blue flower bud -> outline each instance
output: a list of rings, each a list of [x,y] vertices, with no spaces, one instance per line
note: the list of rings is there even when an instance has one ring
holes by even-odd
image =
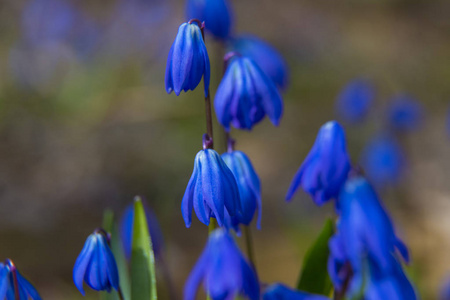
[[[186,9],[188,19],[198,19],[205,22],[205,29],[211,33],[217,38],[221,39],[225,39],[229,36],[231,29],[231,6],[229,0],[187,0],[187,4]]]
[[[387,112],[388,124],[390,127],[392,129],[399,132],[410,132],[419,128],[422,122],[423,116],[423,108],[421,104],[415,99],[408,95],[399,95],[394,98],[389,105]]]
[[[263,300],[330,300],[330,298],[324,296],[312,294],[297,290],[294,290],[283,285],[278,283],[270,286],[266,289],[263,296]]]
[[[335,121],[330,121],[323,125],[320,129],[315,142],[312,148],[296,174],[293,180],[286,196],[286,200],[290,200],[300,185],[313,199],[317,205],[322,205],[329,200],[337,197],[341,189],[344,184],[350,169],[350,163],[347,151],[345,133],[340,124]]]
[[[210,218],[215,217],[220,227],[230,223],[224,221],[226,214],[232,217],[237,217],[240,221],[241,211],[238,187],[234,175],[217,152],[212,149],[206,149],[198,152],[195,158],[194,169],[192,175],[188,184],[181,204],[182,212],[186,227],[190,227],[192,219],[193,208],[199,220],[206,225],[209,225]]]
[[[269,44],[261,39],[251,35],[244,35],[231,40],[231,49],[236,52],[253,60],[261,69],[280,89],[286,89],[289,82],[289,69],[284,59],[278,51]]]
[[[217,117],[222,126],[228,131],[230,130],[230,123],[236,128],[249,130],[267,115],[271,121],[276,127],[279,123],[282,115],[283,105],[281,96],[273,82],[264,73],[251,59],[245,57],[235,55],[230,60],[225,74],[216,92],[214,104]]]
[[[250,224],[257,209],[258,211],[258,215],[257,226],[260,230],[261,222],[261,211],[262,207],[261,200],[261,194],[260,181],[247,155],[241,151],[232,151],[221,155],[223,159],[232,172],[237,182],[240,198],[242,213],[242,223],[246,225]]]
[[[340,118],[349,123],[357,123],[363,121],[367,115],[372,104],[375,98],[375,90],[371,82],[364,79],[359,78],[351,81],[346,85],[340,93],[337,98],[336,105],[336,111]]]
[[[119,277],[116,262],[105,235],[99,230],[97,230],[88,237],[83,248],[76,261],[73,271],[73,280],[75,285],[84,296],[83,281],[91,288],[98,291],[105,291],[110,292],[112,288],[119,290]]]
[[[210,63],[206,47],[202,35],[202,31],[196,21],[191,23],[183,23],[179,28],[177,36],[170,50],[167,61],[166,74],[165,80],[166,90],[169,95],[173,90],[177,96],[183,91],[194,90],[200,82],[203,75],[205,86],[205,95],[208,94],[210,75]]]
[[[15,281],[14,277],[16,277],[20,300],[27,300],[31,298],[33,300],[41,300],[41,298],[36,290],[29,281],[24,278],[18,271],[12,261],[8,259],[5,263],[0,263],[0,299],[7,300],[13,300],[17,299],[15,294],[14,281]]]
[[[233,239],[227,231],[223,229],[217,229],[210,235],[206,246],[204,250],[192,271],[185,285],[184,292],[184,300],[194,300],[199,286],[202,281],[205,289],[210,296],[212,300],[234,299],[237,295],[245,296],[251,300],[260,300],[259,282],[254,270],[244,258]]]

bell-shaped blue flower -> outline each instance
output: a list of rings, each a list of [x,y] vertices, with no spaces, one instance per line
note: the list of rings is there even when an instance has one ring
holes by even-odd
[[[187,0],[187,4],[186,9],[188,19],[198,19],[205,22],[205,29],[211,33],[217,38],[221,39],[225,39],[229,37],[231,30],[232,18],[231,5],[229,0]]]
[[[344,184],[350,169],[350,165],[349,156],[347,152],[345,133],[340,124],[335,121],[330,121],[323,125],[320,129],[315,142],[312,148],[296,174],[286,195],[286,199],[290,200],[300,185],[304,191],[310,194],[316,204],[321,205],[333,198],[337,198],[341,188]]]
[[[330,300],[330,298],[324,296],[312,294],[297,290],[294,290],[282,284],[277,283],[269,286],[265,291],[263,296],[263,300]]]
[[[405,94],[394,97],[389,104],[387,111],[388,124],[391,129],[398,132],[410,132],[417,129],[421,126],[423,119],[423,108],[421,104],[417,100],[410,96]]]
[[[27,280],[20,274],[11,260],[7,259],[5,263],[0,263],[0,299],[5,300],[16,300],[17,298],[15,292],[15,280],[17,280],[17,285],[19,293],[19,300],[26,300],[30,299],[35,300],[41,300],[41,298],[36,290],[28,280]]]
[[[358,78],[351,81],[347,84],[339,94],[337,98],[336,105],[336,109],[338,116],[348,123],[357,123],[363,121],[367,115],[372,104],[375,98],[375,89],[371,82],[365,79]]]
[[[237,295],[245,296],[251,300],[260,300],[260,290],[258,278],[253,269],[244,258],[230,234],[225,229],[216,229],[209,237],[206,247],[200,257],[192,271],[185,285],[184,292],[184,300],[194,300],[199,286],[202,281],[205,290],[210,296],[212,300],[217,300],[234,299]]]
[[[276,126],[279,124],[283,110],[283,104],[281,96],[275,85],[256,64],[250,58],[232,54],[227,55],[232,56],[229,60],[228,66],[216,93],[214,104],[217,117],[221,125],[229,132],[231,123],[236,128],[249,130],[267,115],[271,121]]]
[[[210,76],[210,64],[206,46],[205,46],[200,25],[195,21],[184,23],[180,26],[175,40],[169,52],[166,69],[165,83],[167,93],[174,91],[177,96],[183,91],[193,90],[198,86],[203,76],[205,84],[205,95],[208,95]]]
[[[249,35],[245,35],[238,37],[231,40],[231,50],[236,52],[253,60],[261,69],[280,89],[286,89],[289,82],[289,70],[286,62],[279,52],[273,47],[271,45],[255,36]]]
[[[73,271],[73,280],[75,285],[84,296],[85,292],[83,288],[83,280],[91,288],[97,291],[105,291],[110,292],[112,288],[119,290],[119,278],[117,266],[114,256],[110,248],[107,238],[103,230],[97,230],[88,237],[83,248],[76,261]]]
[[[182,202],[181,208],[186,227],[190,227],[192,219],[193,208],[199,220],[206,225],[209,225],[211,217],[215,218],[220,226],[229,225],[229,223],[224,221],[227,215],[232,218],[237,217],[240,221],[241,212],[239,192],[235,177],[218,153],[212,149],[206,149],[198,152],[195,158],[194,169],[186,189]]]
[[[262,210],[261,195],[260,180],[253,167],[250,160],[246,154],[241,151],[233,151],[222,154],[223,159],[232,172],[237,182],[240,198],[242,213],[242,218],[241,222],[246,225],[250,224],[255,214],[256,210],[258,210],[258,215],[257,226],[260,230],[261,222],[261,208]]]

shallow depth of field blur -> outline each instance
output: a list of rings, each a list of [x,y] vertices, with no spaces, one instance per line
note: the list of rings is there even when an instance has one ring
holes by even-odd
[[[43,11],[32,6],[28,0],[3,0],[0,5],[0,260],[11,257],[23,275],[33,283],[44,299],[83,299],[70,278],[73,264],[88,235],[101,224],[104,208],[112,208],[118,216],[136,195],[143,195],[158,217],[164,234],[167,261],[179,294],[190,271],[205,244],[207,233],[205,226],[195,219],[190,229],[185,228],[181,215],[180,202],[191,173],[195,154],[201,149],[201,139],[205,129],[202,89],[176,96],[166,94],[164,86],[165,65],[168,52],[180,24],[185,21],[183,0],[86,0],[72,1],[74,10],[68,12],[57,8]],[[299,192],[291,203],[285,203],[284,197],[291,180],[311,146],[321,124],[335,118],[335,100],[342,87],[351,79],[362,76],[370,78],[377,88],[377,96],[367,121],[356,126],[345,124],[352,160],[357,163],[365,143],[379,131],[390,96],[405,91],[422,102],[425,116],[422,126],[403,140],[408,162],[407,172],[398,185],[379,191],[394,220],[400,234],[411,249],[413,264],[408,270],[419,289],[422,299],[434,299],[443,279],[450,270],[450,137],[444,127],[450,100],[450,2],[443,0],[233,0],[235,32],[254,34],[268,41],[280,51],[289,64],[291,76],[290,85],[284,96],[285,112],[280,126],[276,129],[267,119],[251,132],[234,131],[238,148],[247,152],[262,180],[263,202],[262,231],[254,230],[256,261],[261,282],[279,281],[294,286],[304,253],[328,216],[333,216],[332,203],[318,209],[306,194]],[[217,86],[222,70],[220,45],[207,35],[207,44],[212,66],[212,93]],[[222,134],[216,123],[217,149],[223,150]],[[96,299],[96,294],[88,291],[86,299]],[[46,28],[53,22],[60,27]]]

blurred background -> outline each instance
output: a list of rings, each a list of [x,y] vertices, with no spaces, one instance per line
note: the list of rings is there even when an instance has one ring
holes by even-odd
[[[104,208],[111,208],[119,217],[135,195],[143,195],[159,220],[165,243],[165,259],[179,295],[189,273],[204,246],[207,236],[204,225],[195,220],[190,230],[185,228],[180,211],[181,199],[192,171],[195,154],[201,149],[201,138],[205,130],[202,88],[177,97],[165,93],[164,78],[167,55],[180,24],[185,21],[183,0],[77,0],[4,0],[0,4],[0,259],[12,258],[23,275],[34,283],[44,299],[83,299],[72,283],[71,274],[74,262],[87,236],[101,224]],[[281,125],[275,129],[267,119],[251,132],[233,132],[238,148],[249,155],[262,181],[263,201],[262,231],[254,230],[257,269],[262,282],[280,281],[292,286],[296,283],[304,253],[328,216],[333,216],[332,204],[318,209],[306,194],[299,192],[291,203],[285,203],[284,197],[291,180],[313,143],[319,127],[328,120],[339,119],[345,127],[353,163],[361,162],[366,145],[381,132],[388,107],[396,95],[406,93],[420,103],[421,119],[416,129],[397,136],[405,165],[396,179],[378,186],[379,193],[391,213],[400,234],[411,249],[413,263],[409,271],[424,299],[435,299],[443,279],[450,271],[450,138],[445,126],[450,102],[450,2],[443,0],[258,0],[233,1],[234,33],[252,33],[269,42],[284,56],[290,69],[290,85],[284,93],[285,110]],[[336,110],[336,101],[346,83],[361,76],[370,81],[376,93],[365,120],[356,124],[342,120]],[[222,72],[221,43],[206,35],[212,66],[212,93],[216,89]],[[221,130],[216,123],[217,149],[222,152]],[[86,299],[97,299],[96,294],[88,290]]]

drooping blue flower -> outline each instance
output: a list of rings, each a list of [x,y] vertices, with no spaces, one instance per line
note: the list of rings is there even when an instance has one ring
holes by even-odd
[[[345,132],[341,125],[335,121],[330,121],[323,125],[320,129],[315,142],[309,153],[297,172],[286,195],[286,200],[290,200],[300,185],[304,191],[310,194],[316,204],[321,205],[333,198],[337,198],[342,186],[343,186],[350,169],[350,162],[346,144]]]
[[[119,276],[116,262],[107,240],[106,233],[102,230],[97,230],[88,237],[83,248],[76,261],[73,271],[73,280],[75,285],[84,296],[85,292],[83,288],[83,280],[91,288],[97,291],[105,291],[110,292],[112,288],[118,290],[119,286]]]
[[[241,218],[241,212],[239,192],[235,177],[218,153],[212,149],[206,149],[198,152],[195,158],[194,169],[186,189],[182,202],[181,208],[186,227],[190,227],[192,219],[193,208],[199,220],[206,225],[209,225],[211,217],[215,218],[220,226],[229,225],[229,223],[224,221],[227,214],[232,218],[236,217],[240,222]]]
[[[391,129],[398,132],[410,132],[419,128],[423,120],[423,108],[421,104],[417,100],[410,96],[405,94],[397,96],[393,98],[389,104],[387,111],[388,124]]]
[[[330,300],[330,298],[324,296],[312,294],[297,290],[294,290],[282,284],[276,283],[278,284],[273,284],[268,287],[265,291],[263,296],[263,300]]]
[[[450,276],[447,276],[443,282],[439,292],[439,300],[450,300]]]
[[[188,19],[198,19],[203,22],[204,20],[206,30],[213,34],[217,38],[221,39],[225,39],[229,37],[231,30],[232,18],[231,5],[229,0],[187,0],[187,4],[186,9]]]
[[[33,300],[41,300],[41,298],[36,290],[29,281],[20,274],[11,260],[7,259],[5,263],[0,263],[0,299],[7,300],[15,300],[16,298],[14,286],[14,277],[16,277],[18,286],[19,296],[19,300],[27,300],[31,298]]]
[[[236,179],[239,191],[242,213],[242,223],[246,225],[250,224],[255,214],[256,210],[258,210],[257,226],[260,230],[261,222],[261,213],[262,209],[261,196],[260,180],[254,169],[250,160],[246,154],[241,151],[233,151],[222,154],[223,159],[232,172]]]
[[[365,79],[358,78],[349,82],[343,89],[339,94],[336,101],[336,109],[338,116],[348,123],[357,123],[363,121],[367,115],[372,104],[375,98],[375,89],[371,82]]]
[[[261,69],[280,89],[286,89],[289,82],[289,70],[286,62],[279,52],[269,44],[261,39],[251,35],[244,35],[232,39],[230,48],[234,51],[252,59]]]
[[[210,76],[210,63],[206,47],[202,35],[202,31],[199,24],[195,21],[187,23],[184,23],[180,26],[175,40],[169,52],[167,63],[165,80],[166,90],[170,94],[173,90],[177,96],[183,91],[193,90],[198,86],[203,76],[205,84],[205,95],[208,95]]]
[[[381,135],[374,138],[366,145],[362,152],[361,160],[361,164],[367,176],[376,186],[381,187],[389,186],[398,183],[404,173],[406,165],[406,158],[403,150],[397,141],[392,137],[388,135]]]
[[[227,54],[232,56],[229,60],[228,66],[224,76],[216,92],[214,104],[217,117],[222,126],[228,131],[230,130],[230,123],[236,128],[249,130],[267,115],[271,121],[276,126],[279,124],[283,110],[283,104],[281,96],[275,85],[251,59],[239,55]]]
[[[239,295],[245,296],[251,300],[260,300],[260,291],[258,278],[253,269],[244,258],[230,234],[225,229],[217,229],[210,235],[206,246],[204,250],[192,271],[185,285],[184,292],[184,300],[194,300],[199,286],[203,281],[204,290],[208,292],[212,300],[227,300]]]

